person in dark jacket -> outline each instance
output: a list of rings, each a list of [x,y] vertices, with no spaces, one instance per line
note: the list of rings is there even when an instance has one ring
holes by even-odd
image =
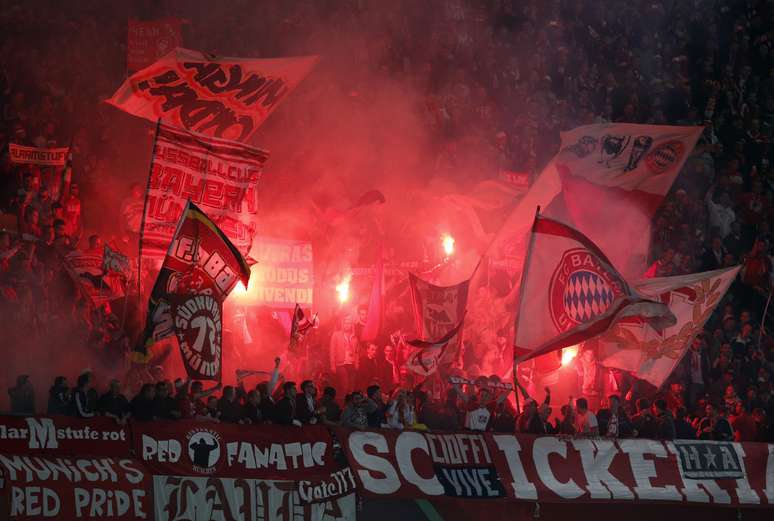
[[[90,418],[95,416],[96,402],[92,397],[94,393],[92,385],[93,380],[91,371],[84,371],[78,378],[76,387],[73,393],[73,397],[75,408],[75,416],[82,418]]]
[[[161,381],[156,384],[156,388],[153,409],[154,418],[166,420],[177,419],[181,418],[181,412],[178,407],[176,399],[171,396],[171,392],[172,384],[168,381]]]
[[[322,419],[324,423],[331,424],[337,424],[340,420],[342,412],[341,408],[336,401],[336,392],[335,388],[328,386],[323,391],[323,395],[320,401],[320,407],[324,410],[322,414]]]
[[[66,377],[62,376],[55,377],[54,385],[50,389],[47,410],[47,414],[52,415],[64,415],[71,416],[74,414],[72,396]]]
[[[257,425],[258,424],[263,423],[263,419],[260,407],[261,399],[260,393],[256,390],[247,392],[243,409],[242,417],[240,423]]]
[[[11,404],[11,413],[17,415],[35,415],[34,390],[28,375],[19,375],[16,386],[8,390]]]
[[[121,386],[119,381],[115,379],[110,382],[109,390],[99,398],[97,405],[98,412],[103,415],[115,419],[117,423],[123,425],[130,415],[130,406],[126,397],[121,392]]]
[[[223,390],[223,394],[218,403],[218,409],[220,413],[219,417],[222,422],[229,423],[239,423],[242,418],[243,413],[243,409],[236,399],[236,392],[234,386],[226,386]]]
[[[296,415],[297,395],[297,391],[295,382],[289,381],[283,384],[283,398],[278,401],[274,413],[274,421],[279,424],[284,425],[291,425],[302,426]]]
[[[132,418],[138,421],[146,422],[154,420],[153,412],[154,408],[155,386],[152,384],[143,384],[143,385],[138,395],[133,398],[131,402],[131,410]]]
[[[656,399],[653,404],[653,414],[657,422],[657,439],[664,440],[674,440],[676,436],[675,422],[671,412],[668,409],[666,400],[662,399]]]
[[[658,423],[651,411],[651,401],[645,398],[641,398],[636,402],[637,412],[631,419],[633,427],[636,432],[634,434],[636,438],[657,439],[658,433]]]
[[[315,424],[318,422],[317,413],[317,406],[316,397],[317,391],[314,383],[310,380],[304,380],[301,385],[302,394],[296,397],[296,405],[295,409],[297,418],[301,423],[308,424]]]
[[[386,405],[383,401],[380,385],[371,385],[366,390],[366,400],[369,404],[369,409],[373,411],[367,414],[368,426],[372,428],[381,428],[386,422],[385,412],[386,410]]]
[[[696,438],[696,432],[691,423],[686,420],[687,414],[687,409],[684,407],[680,407],[675,410],[675,419],[674,423],[675,427],[675,439],[686,439],[690,440]]]

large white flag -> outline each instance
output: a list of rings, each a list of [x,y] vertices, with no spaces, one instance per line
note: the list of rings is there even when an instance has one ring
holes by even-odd
[[[639,293],[667,304],[677,320],[676,324],[658,332],[648,324],[638,320],[626,320],[619,322],[599,337],[599,358],[603,366],[629,371],[639,378],[645,380],[658,387],[668,378],[729,288],[741,267],[730,268],[691,275],[648,279],[633,284]]]
[[[638,271],[628,269],[632,256],[644,256],[649,246],[649,223],[655,211],[667,193],[702,132],[702,127],[645,125],[621,123],[609,123],[583,126],[561,134],[560,150],[543,170],[496,235],[488,253],[497,265],[520,266],[524,255],[525,238],[536,206],[545,208],[544,215],[562,220],[580,229],[606,252],[625,273]]]
[[[534,222],[523,277],[516,326],[515,355],[516,363],[590,339],[604,332],[623,317],[640,317],[653,323],[654,327],[662,328],[675,322],[666,304],[645,299],[632,289],[595,244],[580,232],[558,221],[537,215]]]

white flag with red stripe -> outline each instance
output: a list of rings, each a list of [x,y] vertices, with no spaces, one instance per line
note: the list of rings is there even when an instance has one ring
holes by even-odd
[[[728,290],[741,268],[735,267],[690,275],[647,279],[632,283],[639,293],[655,300],[659,300],[669,307],[678,321],[672,326],[658,332],[649,324],[637,319],[626,319],[616,324],[598,338],[598,358],[603,366],[629,371],[659,388],[671,374]]]
[[[632,289],[597,246],[582,233],[560,222],[537,215],[534,222],[522,280],[521,295],[516,322],[515,353],[517,363],[559,349],[585,341],[604,332],[621,318],[635,316],[651,321],[655,327],[662,328],[674,321],[674,317],[663,303],[647,300]]]

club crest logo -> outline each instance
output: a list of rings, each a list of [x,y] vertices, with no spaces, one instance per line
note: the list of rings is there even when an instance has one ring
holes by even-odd
[[[646,157],[645,162],[647,166],[653,173],[658,174],[664,173],[678,163],[684,154],[685,148],[682,142],[678,141],[669,141],[654,148]]]
[[[622,281],[604,268],[595,255],[583,248],[574,248],[564,253],[552,276],[549,291],[549,304],[551,317],[558,330],[562,332],[588,321],[605,312],[616,297],[622,294]]]
[[[209,474],[215,472],[221,453],[222,441],[219,433],[208,429],[197,429],[190,431],[186,434],[188,455],[194,471],[203,474]]]

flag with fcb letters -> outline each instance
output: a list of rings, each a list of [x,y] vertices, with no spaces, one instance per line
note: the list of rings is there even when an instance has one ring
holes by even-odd
[[[674,324],[675,318],[664,304],[646,299],[633,290],[596,245],[580,232],[558,221],[537,215],[534,221],[522,279],[521,295],[516,322],[515,356],[518,363],[549,352],[582,342],[601,334],[622,318],[634,316],[648,320],[658,329]]]
[[[249,253],[256,230],[257,208],[257,184],[268,155],[265,151],[238,143],[199,135],[160,123],[158,127],[154,144],[150,176],[144,209],[141,243],[142,262],[163,259],[181,214],[188,200],[204,209],[216,225],[246,257]]]
[[[135,350],[135,361],[146,361],[153,344],[169,337],[176,337],[188,375],[194,379],[221,381],[222,303],[236,284],[241,281],[247,287],[250,275],[250,268],[238,250],[218,227],[192,202],[188,201],[168,248],[166,257],[150,296],[144,338]]]

